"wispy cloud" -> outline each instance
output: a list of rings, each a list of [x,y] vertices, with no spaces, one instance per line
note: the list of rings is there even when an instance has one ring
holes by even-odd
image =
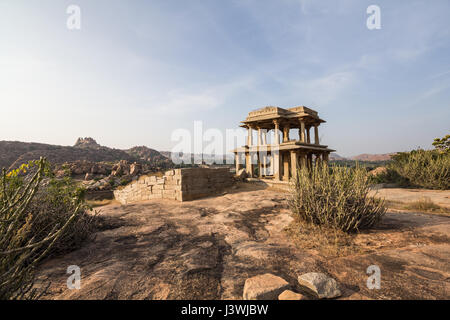
[[[450,88],[450,83],[443,83],[445,84],[440,84],[434,87],[430,88],[426,90],[422,93],[419,96],[417,100],[420,101],[421,101],[436,95]]]
[[[301,93],[315,104],[321,105],[325,105],[337,99],[354,85],[356,78],[356,74],[351,71],[345,71],[341,72],[337,72],[325,75],[324,76],[297,83],[297,87],[301,92]]]
[[[438,74],[434,74],[429,77],[430,79],[434,79],[449,75],[450,75],[450,70],[446,70],[448,71],[437,73]]]
[[[145,102],[145,108],[146,112],[159,116],[170,116],[175,118],[179,118],[188,115],[201,114],[205,112],[213,110],[223,105],[226,100],[238,94],[242,91],[249,90],[254,90],[255,86],[255,81],[253,77],[243,77],[229,82],[210,86],[201,91],[177,89],[170,90],[167,94],[161,94],[154,98],[149,98],[149,101]]]
[[[220,105],[221,101],[218,97],[213,94],[207,92],[196,94],[188,94],[176,92],[171,92],[167,100],[159,104],[146,108],[148,112],[149,112],[155,115],[160,115],[177,117],[184,116],[187,114],[198,113],[213,109]]]

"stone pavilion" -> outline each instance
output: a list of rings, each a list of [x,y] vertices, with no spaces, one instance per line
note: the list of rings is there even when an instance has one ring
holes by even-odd
[[[319,141],[319,125],[326,122],[319,117],[317,112],[304,106],[300,106],[286,109],[273,106],[269,106],[250,112],[245,120],[241,122],[240,126],[247,129],[247,145],[233,150],[235,157],[236,173],[244,167],[248,176],[253,178],[268,179],[276,181],[288,181],[295,174],[297,167],[307,166],[311,168],[315,165],[328,162],[330,152],[335,152]],[[291,130],[298,130],[298,139],[290,139]],[[272,129],[273,131],[272,141],[268,141],[268,135]],[[253,129],[257,134],[257,139],[253,142]],[[313,138],[311,130],[314,134]]]

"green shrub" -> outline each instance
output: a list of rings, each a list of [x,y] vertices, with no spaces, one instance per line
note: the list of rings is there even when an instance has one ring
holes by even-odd
[[[120,180],[119,184],[121,185],[119,186],[124,186],[131,182],[131,179],[127,177],[122,177]]]
[[[390,165],[387,166],[385,171],[375,175],[369,175],[369,181],[371,184],[390,183],[396,184],[400,186],[409,186],[409,180],[406,178],[401,176],[396,170],[392,169]]]
[[[116,183],[114,178],[110,178],[109,177],[108,182],[111,187],[114,187]]]
[[[385,204],[383,200],[368,197],[369,187],[368,175],[365,169],[358,167],[354,168],[318,166],[315,166],[311,171],[306,168],[299,169],[296,177],[291,184],[291,195],[288,201],[291,209],[295,215],[304,221],[317,225],[335,228],[347,232],[351,232],[366,228],[370,228],[379,221],[386,211]]]
[[[408,152],[398,153],[392,157],[392,162],[388,165],[388,169],[395,172],[399,177],[396,182],[400,182],[400,184],[433,189],[441,189],[445,190],[450,188],[450,153],[437,150],[430,150],[428,151],[419,149]]]
[[[83,192],[74,185],[69,178],[59,181],[53,179],[49,164],[46,160],[42,159],[22,166],[18,169],[8,173],[3,169],[0,181],[0,299],[12,299],[35,298],[38,293],[32,290],[35,268],[42,259],[53,253],[75,247],[87,234],[89,229],[81,230],[87,225],[79,222],[88,221],[85,212],[87,207],[83,199]]]

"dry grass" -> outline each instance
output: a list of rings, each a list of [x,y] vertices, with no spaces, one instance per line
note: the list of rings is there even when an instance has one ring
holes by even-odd
[[[298,218],[296,218],[285,230],[297,246],[303,249],[307,249],[326,257],[340,257],[360,253],[361,250],[355,245],[354,241],[356,234],[349,234],[340,230],[322,226],[318,226],[310,223],[305,222]]]
[[[407,205],[406,207],[411,210],[418,210],[427,212],[430,211],[442,211],[443,208],[431,201],[431,199],[427,197],[422,197],[422,198],[418,200]]]
[[[432,213],[448,215],[450,214],[450,210],[444,207],[442,207],[435,203],[428,197],[421,197],[419,200],[412,202],[407,203],[399,201],[395,201],[391,200],[385,202],[389,208],[401,210],[415,211],[427,213]]]
[[[427,244],[448,242],[448,238],[440,238],[433,235],[410,228],[402,228],[401,224],[396,225],[384,224],[381,222],[378,229],[366,230],[359,232],[349,234],[336,229],[329,228],[308,223],[296,218],[285,230],[285,231],[296,247],[309,251],[311,254],[320,256],[328,260],[347,256],[374,253],[379,253],[383,250],[391,250],[397,248],[406,247],[412,244],[419,244],[423,245]]]

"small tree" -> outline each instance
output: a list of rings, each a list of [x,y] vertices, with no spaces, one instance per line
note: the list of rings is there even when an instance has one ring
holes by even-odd
[[[432,144],[435,148],[437,150],[441,152],[450,152],[450,135],[446,135],[446,136],[440,139],[441,138],[435,138],[433,143]]]

